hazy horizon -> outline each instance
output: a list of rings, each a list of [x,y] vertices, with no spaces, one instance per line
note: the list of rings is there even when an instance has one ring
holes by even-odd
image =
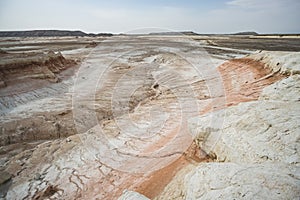
[[[191,31],[202,34],[225,34],[249,31],[253,31],[262,34],[291,34],[300,33],[300,28],[298,20],[300,17],[300,1],[294,0],[222,0],[212,1],[200,0],[202,1],[189,0],[184,2],[177,0],[173,1],[169,0],[161,1],[156,0],[149,2],[142,0],[129,0],[123,1],[119,0],[105,1],[88,0],[86,1],[76,0],[72,1],[68,0],[59,0],[47,1],[29,0],[25,1],[17,0],[2,0],[0,3],[0,31],[46,30],[77,30],[89,33],[135,33],[154,32]]]

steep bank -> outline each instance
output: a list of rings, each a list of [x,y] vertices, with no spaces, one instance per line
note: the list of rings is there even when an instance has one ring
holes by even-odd
[[[37,116],[22,117],[20,114],[13,117],[13,120],[6,120],[6,114],[12,110],[26,105],[39,99],[53,97],[58,94],[63,94],[67,84],[63,82],[66,77],[74,74],[73,71],[77,64],[74,60],[64,58],[61,53],[47,52],[49,53],[6,53],[1,56],[0,69],[1,81],[3,84],[0,90],[0,98],[1,130],[0,129],[1,146],[10,145],[25,142],[32,142],[40,140],[54,139],[75,133],[73,122],[70,109],[56,113],[53,109],[51,114],[45,109]],[[32,107],[25,107],[24,114],[29,113]]]

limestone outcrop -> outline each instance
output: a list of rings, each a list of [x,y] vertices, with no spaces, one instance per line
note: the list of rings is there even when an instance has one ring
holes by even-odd
[[[274,72],[279,72],[283,74],[289,74],[287,75],[294,74],[299,74],[300,72],[300,62],[299,60],[300,52],[283,52],[279,51],[275,52],[267,51],[260,51],[255,53],[248,56],[246,57],[265,63],[267,67],[269,67]]]
[[[267,67],[274,68],[280,66],[275,71],[285,74],[291,75],[264,88],[257,101],[240,103],[240,104],[190,119],[189,124],[190,132],[194,135],[197,145],[213,158],[214,162],[200,164],[191,166],[189,172],[179,173],[164,191],[157,199],[167,199],[173,194],[177,194],[176,199],[291,199],[298,199],[300,195],[300,167],[299,163],[300,157],[299,153],[300,111],[300,103],[299,99],[300,89],[300,76],[296,73],[299,66],[299,54],[280,52],[264,52],[263,55],[259,53],[248,57],[256,57],[265,62]],[[285,58],[292,58],[296,61],[292,63],[282,63],[277,65],[277,61],[267,60],[273,57],[282,61],[281,55]]]

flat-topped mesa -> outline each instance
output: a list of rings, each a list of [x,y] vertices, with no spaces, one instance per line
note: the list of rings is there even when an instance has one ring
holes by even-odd
[[[113,34],[109,33],[88,33],[90,34],[81,31],[77,31],[61,30],[33,30],[31,31],[0,31],[0,37],[84,37],[91,36],[89,37],[106,36],[113,36]]]

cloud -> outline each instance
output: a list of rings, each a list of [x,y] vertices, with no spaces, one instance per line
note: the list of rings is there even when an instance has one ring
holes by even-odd
[[[233,0],[225,2],[226,6],[222,8],[213,10],[210,13],[210,19],[211,23],[218,24],[225,30],[230,32],[245,31],[256,31],[262,33],[295,33],[300,32],[298,19],[300,18],[300,14],[298,11],[300,8],[300,4],[298,0]]]
[[[228,1],[226,4],[230,6],[233,6],[246,9],[266,9],[281,8],[290,7],[299,6],[299,1],[297,0],[230,0],[232,1]]]
[[[145,1],[130,0],[124,1],[117,0],[113,1],[77,0],[53,0],[49,1],[31,0],[24,1],[20,0],[0,0],[0,30],[45,29],[79,29],[88,32],[110,32],[119,33],[147,27],[161,27],[167,30],[190,30],[202,33],[227,33],[252,30],[263,33],[280,32],[300,32],[300,28],[298,20],[300,17],[300,0],[236,0],[220,1],[212,3],[209,1],[191,1],[176,3],[165,3],[170,1],[164,1],[163,5],[160,0],[152,3]]]
[[[270,3],[275,2],[277,1],[275,0],[233,0],[226,3],[226,4],[230,6],[235,6],[245,8],[260,8],[267,7],[269,5],[273,5]]]

